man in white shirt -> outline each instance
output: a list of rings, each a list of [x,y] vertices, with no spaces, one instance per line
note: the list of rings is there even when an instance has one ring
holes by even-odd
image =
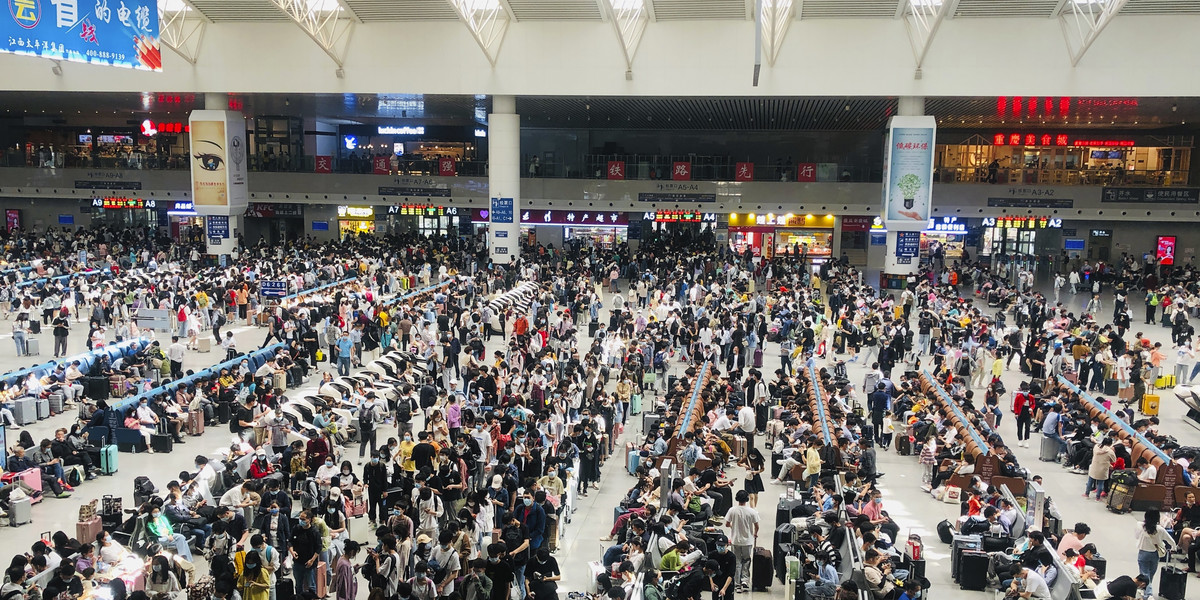
[[[1010,591],[1014,593],[1017,598],[1036,600],[1051,600],[1050,590],[1044,578],[1034,570],[1025,566],[1013,581]]]
[[[75,361],[66,369],[65,376],[67,383],[64,387],[64,391],[67,399],[73,401],[82,396],[85,387],[78,381],[85,376],[79,369],[80,361]]]
[[[725,517],[725,525],[731,529],[730,539],[737,562],[737,567],[735,580],[738,590],[749,590],[750,569],[753,551],[759,532],[759,523],[761,518],[756,510],[747,506],[749,495],[745,490],[739,490],[736,496],[737,505],[729,509]]]
[[[172,379],[177,379],[183,376],[182,364],[186,353],[186,348],[184,344],[180,342],[179,336],[172,336],[172,343],[167,350],[167,356],[170,362],[171,375]]]

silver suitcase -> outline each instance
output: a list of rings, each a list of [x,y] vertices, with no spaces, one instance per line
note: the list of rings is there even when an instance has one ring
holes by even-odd
[[[51,413],[56,414],[61,414],[64,410],[65,398],[63,394],[50,394],[48,397]]]
[[[18,425],[26,425],[36,422],[37,419],[35,401],[32,397],[17,399],[14,403],[13,413]]]
[[[33,338],[26,338],[27,356],[36,356],[40,355],[40,340]]]
[[[31,513],[31,501],[28,497],[20,500],[12,502],[9,509],[10,521],[10,526],[19,526],[32,522]]]
[[[38,420],[49,418],[50,414],[50,404],[48,399],[38,399],[35,401],[36,409],[36,415]]]
[[[1040,446],[1040,451],[1039,460],[1047,462],[1056,462],[1061,445],[1059,441],[1053,438],[1043,435]]]

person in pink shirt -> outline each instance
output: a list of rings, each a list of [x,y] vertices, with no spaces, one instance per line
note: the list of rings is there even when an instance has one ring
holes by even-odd
[[[447,424],[449,429],[450,439],[452,443],[456,443],[459,434],[461,430],[461,406],[459,402],[459,398],[457,394],[451,394],[449,398],[449,403],[446,411],[447,419]]]

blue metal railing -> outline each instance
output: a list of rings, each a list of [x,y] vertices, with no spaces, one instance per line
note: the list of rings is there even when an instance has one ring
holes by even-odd
[[[832,439],[829,428],[825,407],[825,403],[819,386],[815,368],[812,364],[808,366],[810,380],[816,399],[816,407],[818,420],[821,426],[825,445],[832,445]]]
[[[683,439],[684,435],[690,428],[690,423],[694,413],[693,411],[706,375],[710,363],[706,359],[697,375],[697,380],[693,389],[685,416],[685,420],[677,433],[676,438]]]
[[[278,298],[279,302],[295,299],[301,296],[317,292],[347,283],[358,279],[357,275],[356,277],[351,277],[331,283],[318,286],[299,291],[297,293]]]
[[[1093,405],[1106,414],[1132,437],[1154,452],[1161,459],[1167,464],[1171,464],[1173,460],[1153,443],[1140,434],[1121,417],[1114,413],[1090,395],[1060,375],[1058,380],[1080,396],[1080,397]]]
[[[966,430],[978,446],[980,450],[986,452],[987,447],[984,440],[978,433],[975,428],[967,418],[961,409],[953,399],[927,370],[923,370],[922,373],[928,380],[947,406],[956,414]]]

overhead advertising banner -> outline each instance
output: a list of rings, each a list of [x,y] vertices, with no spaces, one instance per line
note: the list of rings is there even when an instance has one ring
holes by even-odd
[[[190,127],[192,192],[196,212],[203,215],[216,214],[227,215],[243,213],[248,205],[247,174],[247,157],[245,123],[241,113],[229,111],[196,110],[192,112],[189,118]]]
[[[0,52],[57,60],[158,71],[163,70],[159,39],[158,3],[153,0],[6,0],[8,16],[0,15]]]
[[[883,199],[886,224],[890,230],[920,231],[927,225],[931,213],[934,153],[935,149],[936,121],[932,116],[915,117],[893,117],[889,124],[888,142],[886,148]]]
[[[1174,236],[1158,236],[1156,240],[1156,257],[1159,261],[1161,265],[1169,266],[1174,264],[1177,238]]]

